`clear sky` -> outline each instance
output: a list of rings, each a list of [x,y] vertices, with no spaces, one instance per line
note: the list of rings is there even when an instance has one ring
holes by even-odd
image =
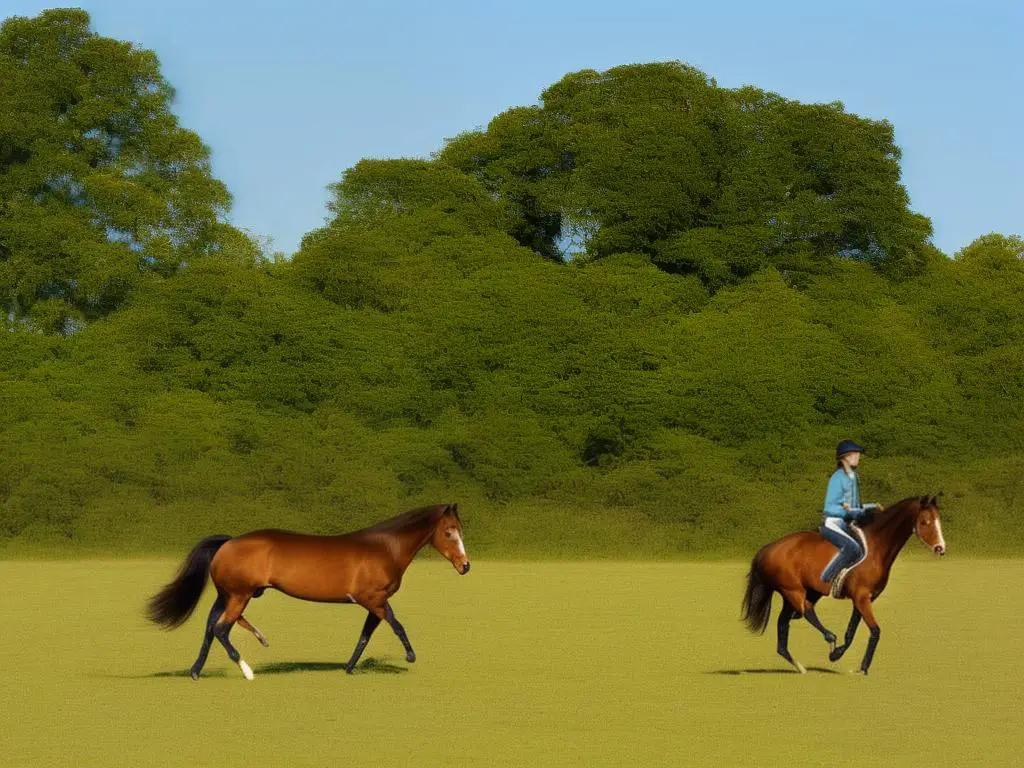
[[[569,71],[678,58],[703,70],[727,88],[749,83],[804,102],[842,101],[855,114],[891,120],[904,153],[903,168],[913,207],[934,220],[936,244],[949,254],[988,231],[1024,234],[1024,1],[925,2],[686,2],[521,0],[517,2],[391,2],[218,0],[82,0],[100,34],[130,40],[159,54],[164,74],[179,92],[175,111],[212,147],[215,172],[234,193],[233,223],[273,238],[277,249],[292,253],[304,233],[324,223],[327,185],[362,157],[425,156],[460,131],[481,127],[509,106],[535,103],[541,91]],[[54,5],[27,0],[0,0],[0,17],[35,14]]]

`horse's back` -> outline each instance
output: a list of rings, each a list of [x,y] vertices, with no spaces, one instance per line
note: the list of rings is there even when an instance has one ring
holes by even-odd
[[[805,566],[809,565],[816,566],[818,562],[829,555],[824,548],[830,546],[818,531],[798,531],[786,535],[764,546],[755,557],[755,561],[764,573],[773,577],[778,584],[792,582],[795,587],[797,582],[804,582],[803,573],[808,570]]]
[[[758,554],[758,557],[774,558],[783,555],[791,555],[802,550],[816,546],[824,539],[818,531],[798,531],[786,535],[775,540],[764,546]]]
[[[277,529],[263,529],[246,533],[232,538],[222,546],[214,560],[214,566],[219,562],[233,562],[241,560],[254,560],[269,556],[270,551],[284,549],[288,550],[301,549],[312,550],[328,547],[330,537],[312,535]]]

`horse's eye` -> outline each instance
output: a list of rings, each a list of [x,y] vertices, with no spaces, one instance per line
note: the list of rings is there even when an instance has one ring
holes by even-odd
[[[928,526],[932,525],[930,520],[925,520],[924,522],[923,520],[923,525]]]

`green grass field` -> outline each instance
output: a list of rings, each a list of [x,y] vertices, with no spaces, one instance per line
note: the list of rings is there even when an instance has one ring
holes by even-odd
[[[358,674],[348,677],[340,668],[354,645],[364,615],[358,607],[308,604],[271,593],[252,603],[246,615],[269,636],[269,650],[238,628],[232,637],[257,676],[248,683],[215,644],[205,677],[196,684],[183,675],[197,651],[201,630],[198,615],[182,628],[167,634],[144,623],[140,614],[145,597],[170,577],[176,561],[0,562],[0,659],[5,667],[0,710],[0,761],[10,766],[307,766],[340,765],[487,766],[818,765],[1019,765],[1024,748],[1024,716],[1020,707],[1024,621],[1016,588],[1024,577],[1024,561],[933,560],[914,555],[898,562],[888,590],[876,607],[883,634],[870,678],[847,674],[859,664],[865,633],[839,665],[828,664],[823,640],[803,622],[794,623],[791,648],[811,672],[792,674],[774,653],[774,620],[767,637],[750,635],[737,619],[745,564],[519,563],[479,561],[465,578],[435,558],[416,562],[394,604],[420,659],[406,665],[398,640],[383,628],[374,636]],[[850,603],[823,602],[818,614],[833,631],[844,630]]]

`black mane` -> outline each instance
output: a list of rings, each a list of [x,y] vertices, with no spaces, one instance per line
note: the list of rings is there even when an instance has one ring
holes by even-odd
[[[868,528],[874,526],[891,519],[897,510],[903,511],[905,507],[917,501],[922,506],[929,504],[929,497],[926,495],[918,497],[908,497],[886,507],[884,511],[871,513],[868,518],[858,523],[861,528]]]
[[[365,529],[369,531],[397,531],[433,518],[435,522],[442,514],[448,505],[432,505],[411,510],[379,522]]]

